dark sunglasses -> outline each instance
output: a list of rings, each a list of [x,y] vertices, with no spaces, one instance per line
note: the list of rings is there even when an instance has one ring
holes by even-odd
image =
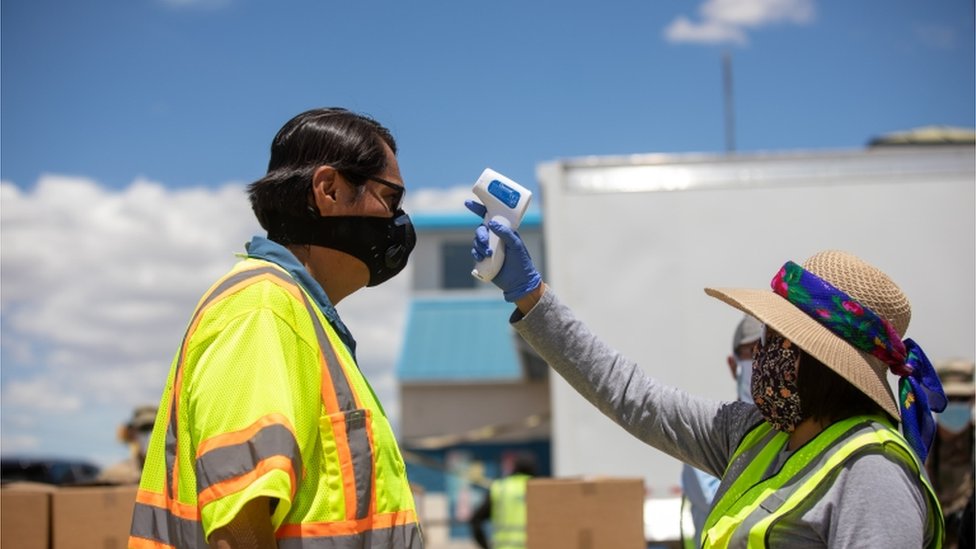
[[[373,181],[394,190],[395,194],[392,197],[392,202],[390,206],[392,212],[394,213],[401,209],[405,193],[405,187],[401,185],[392,182],[376,176],[370,176],[355,172],[348,172],[352,174],[367,180]]]

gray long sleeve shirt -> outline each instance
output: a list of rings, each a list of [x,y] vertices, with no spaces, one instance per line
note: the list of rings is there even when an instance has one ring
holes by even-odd
[[[525,317],[513,316],[513,325],[520,335],[572,386],[603,413],[637,438],[677,459],[721,478],[741,438],[763,419],[755,405],[742,402],[723,403],[693,396],[679,389],[663,385],[646,374],[644,370],[596,337],[549,289]],[[927,519],[927,501],[918,477],[902,465],[880,454],[866,454],[847,463],[828,489],[789,528],[779,528],[769,542],[772,547],[807,548],[917,548],[926,546],[935,534]],[[791,454],[784,449],[766,476],[774,475]],[[720,497],[739,472],[730,470],[717,491]]]

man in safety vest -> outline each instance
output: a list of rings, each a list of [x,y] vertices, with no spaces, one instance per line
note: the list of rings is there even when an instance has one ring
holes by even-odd
[[[355,360],[356,343],[334,308],[343,298],[364,287],[379,285],[402,271],[416,241],[411,221],[401,208],[404,191],[391,132],[372,119],[340,108],[308,110],[287,122],[273,139],[267,175],[247,187],[252,207],[268,238],[256,236],[246,246],[246,256],[204,294],[193,314],[170,371],[153,430],[132,521],[129,548],[277,547],[420,548],[423,542],[401,455],[385,412]]]
[[[478,545],[484,549],[526,549],[526,528],[527,522],[526,493],[527,483],[536,473],[534,462],[529,456],[520,456],[516,460],[511,474],[492,482],[489,493],[481,505],[472,516],[470,520],[473,536]],[[490,517],[492,529],[492,541],[489,546],[482,524]]]

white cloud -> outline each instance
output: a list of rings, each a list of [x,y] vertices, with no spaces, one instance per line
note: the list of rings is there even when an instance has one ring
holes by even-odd
[[[741,28],[716,21],[705,21],[697,25],[681,15],[676,19],[665,31],[666,38],[672,42],[685,42],[715,44],[725,43],[742,44],[747,43],[747,38],[745,33]]]
[[[466,199],[474,198],[472,194],[470,185],[466,186],[458,186],[446,189],[422,189],[415,192],[411,191],[407,195],[407,205],[411,211],[430,213],[466,212],[463,204]]]
[[[46,175],[30,190],[19,189],[10,182],[0,182],[0,315],[0,342],[4,372],[0,395],[0,447],[4,453],[23,452],[98,460],[102,465],[125,456],[125,448],[115,440],[115,427],[127,420],[134,405],[158,402],[172,359],[193,308],[204,291],[236,261],[245,241],[260,230],[251,212],[241,183],[214,189],[169,189],[160,183],[140,180],[121,190],[110,190],[86,178]],[[395,423],[398,409],[394,365],[400,350],[410,283],[410,269],[383,285],[358,292],[338,305],[340,313],[358,341],[358,360]],[[462,210],[460,189],[444,191],[421,190],[408,196],[410,209]]]
[[[201,293],[236,260],[233,254],[257,228],[241,185],[233,184],[217,189],[170,190],[158,183],[140,180],[116,192],[85,178],[45,175],[27,192],[8,182],[0,183],[0,254],[2,277],[0,341],[3,353],[2,418],[2,446],[4,453],[28,448],[17,440],[36,440],[33,450],[48,455],[108,455],[125,449],[114,441],[115,426],[128,418],[132,406],[158,400],[173,355],[187,319]]]
[[[7,381],[3,388],[3,408],[28,408],[38,414],[52,413],[56,414],[73,413],[81,410],[82,396],[67,388],[56,377],[37,377],[32,379]],[[33,427],[37,422],[26,416],[20,419],[20,424]]]
[[[752,28],[784,22],[800,24],[804,24],[812,21],[814,16],[814,7],[813,0],[708,0],[701,6],[701,13],[706,20],[720,21],[734,25]]]
[[[747,30],[752,30],[775,24],[788,23],[802,25],[811,23],[815,18],[815,5],[813,0],[707,0],[698,8],[701,18],[700,22],[695,22],[684,16],[679,16],[665,28],[664,35],[669,42],[680,43],[697,43],[710,44],[729,43],[742,45],[748,42]]]

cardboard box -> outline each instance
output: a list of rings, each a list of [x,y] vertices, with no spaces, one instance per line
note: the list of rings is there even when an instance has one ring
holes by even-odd
[[[645,491],[643,478],[596,478],[592,479],[531,479],[527,486],[527,549],[642,549],[647,546],[644,537],[643,510]]]
[[[51,485],[23,482],[5,485],[0,490],[0,547],[26,549],[49,549],[50,535],[51,492],[56,489]]]
[[[127,542],[138,485],[118,486],[62,487],[52,494],[52,549],[125,549]]]

